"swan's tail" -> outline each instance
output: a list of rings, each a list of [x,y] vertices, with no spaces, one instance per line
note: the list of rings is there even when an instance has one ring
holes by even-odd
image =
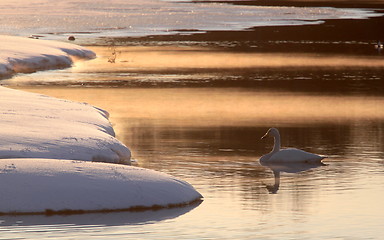
[[[329,157],[325,156],[320,156],[320,157],[313,159],[307,160],[304,162],[311,164],[319,164],[323,166],[327,166],[327,164],[323,163],[322,160]]]

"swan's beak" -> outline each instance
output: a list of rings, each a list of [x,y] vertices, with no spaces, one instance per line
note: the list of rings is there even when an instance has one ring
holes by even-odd
[[[268,137],[268,133],[265,134],[265,135],[261,137],[261,141],[262,140]]]

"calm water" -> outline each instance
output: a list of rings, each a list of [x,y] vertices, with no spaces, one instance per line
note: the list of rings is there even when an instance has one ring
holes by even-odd
[[[300,55],[301,59],[275,54],[222,55],[209,49],[165,48],[118,48],[119,55],[114,64],[107,62],[111,49],[95,48],[100,56],[97,60],[79,63],[72,69],[23,75],[1,83],[12,87],[78,101],[84,101],[108,110],[118,138],[130,148],[139,166],[169,173],[188,181],[205,197],[201,205],[154,212],[98,214],[47,217],[37,216],[0,217],[0,239],[77,239],[81,238],[104,239],[381,239],[384,233],[382,225],[384,213],[384,127],[383,60],[377,56],[367,57],[361,63],[338,55],[320,62],[315,56]],[[258,159],[272,148],[272,140],[261,141],[260,137],[272,126],[279,127],[284,147],[294,147],[328,156],[325,166],[282,166],[272,169],[259,164]],[[265,67],[260,60],[267,57],[269,65]],[[225,62],[227,66],[219,68],[215,63]],[[340,65],[330,67],[330,59]],[[280,179],[273,176],[280,172]],[[204,67],[199,66],[204,61]]]

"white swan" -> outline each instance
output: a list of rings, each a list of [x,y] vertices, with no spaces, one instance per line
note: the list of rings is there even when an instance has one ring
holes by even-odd
[[[294,148],[280,149],[280,136],[279,131],[275,128],[270,128],[267,132],[261,139],[263,139],[270,136],[274,138],[274,146],[271,152],[267,154],[262,156],[259,160],[261,164],[272,163],[295,163],[302,162],[313,163],[317,163],[322,162],[320,161],[326,157],[321,156],[298,149]]]

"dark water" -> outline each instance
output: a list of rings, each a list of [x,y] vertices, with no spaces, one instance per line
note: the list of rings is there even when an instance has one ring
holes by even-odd
[[[361,62],[342,56],[297,56],[293,59],[285,55],[243,55],[214,53],[209,49],[182,51],[178,49],[122,49],[116,64],[107,63],[109,49],[98,49],[100,58],[94,61],[79,63],[72,69],[21,76],[2,83],[12,87],[78,101],[84,101],[108,110],[118,138],[130,148],[139,166],[172,174],[189,182],[205,197],[200,205],[177,209],[138,213],[118,213],[44,217],[0,217],[0,239],[42,239],[46,238],[69,239],[89,238],[96,239],[380,239],[384,233],[382,226],[384,211],[382,204],[384,197],[384,131],[383,60],[376,56],[366,57]],[[281,133],[283,147],[294,147],[327,156],[326,166],[282,166],[272,169],[259,164],[258,159],[272,148],[272,140],[260,141],[261,137],[269,127],[278,127]],[[260,58],[269,58],[268,66],[261,66]],[[218,69],[217,63],[224,63],[229,65]],[[280,175],[279,183],[274,176],[278,171]],[[329,60],[334,60],[333,66],[329,66]],[[205,68],[198,67],[203,60]],[[148,58],[139,59],[141,54]]]

